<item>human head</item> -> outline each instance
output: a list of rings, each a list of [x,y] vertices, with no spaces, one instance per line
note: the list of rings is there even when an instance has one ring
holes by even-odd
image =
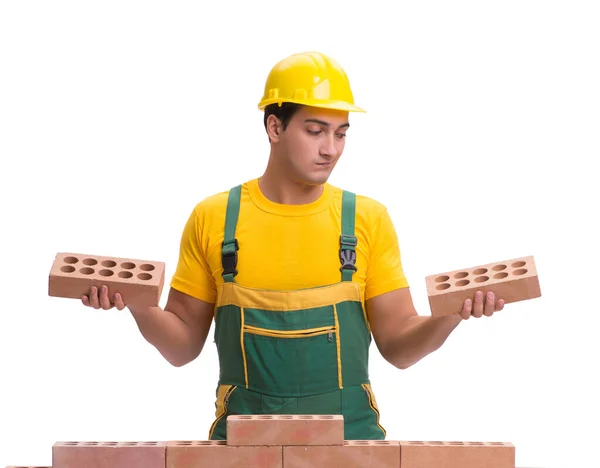
[[[343,152],[349,112],[366,112],[361,108],[356,106],[348,78],[344,70],[334,59],[320,52],[305,52],[291,55],[279,61],[271,70],[266,80],[263,97],[259,104],[259,109],[264,111],[264,124],[272,146],[272,155],[289,170],[301,171],[294,176],[307,177],[313,182],[324,183]],[[319,164],[329,158],[329,170],[325,171]],[[319,120],[321,124],[305,121],[308,119]],[[317,167],[317,174],[312,170]]]
[[[345,147],[346,133],[350,125],[348,119],[348,111],[307,106],[291,103],[285,103],[280,107],[266,109],[265,127],[271,143],[271,158],[269,163],[276,172],[299,183],[310,185],[319,185],[326,182],[342,154]]]

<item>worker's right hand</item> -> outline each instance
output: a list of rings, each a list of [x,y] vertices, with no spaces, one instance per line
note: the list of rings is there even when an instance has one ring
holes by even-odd
[[[95,309],[101,309],[108,310],[115,307],[119,310],[123,310],[125,308],[125,304],[123,303],[122,296],[118,293],[112,294],[112,301],[109,297],[109,294],[107,286],[103,285],[98,293],[98,288],[91,285],[88,295],[82,295],[82,301],[85,306],[92,307]]]

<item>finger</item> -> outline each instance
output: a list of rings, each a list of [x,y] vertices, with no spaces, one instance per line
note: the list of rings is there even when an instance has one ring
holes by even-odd
[[[460,313],[460,315],[464,320],[468,320],[471,315],[472,309],[472,302],[470,299],[466,299],[463,304],[463,307]]]
[[[485,304],[484,315],[488,316],[489,317],[490,316],[494,313],[496,304],[495,297],[494,293],[490,291],[487,294]]]
[[[93,285],[90,289],[89,298],[90,306],[96,309],[99,309],[100,307],[98,296],[97,288]]]
[[[505,300],[503,299],[498,299],[496,302],[496,311],[499,311],[503,309],[505,304]]]
[[[123,310],[125,307],[122,297],[119,293],[116,293],[114,296],[114,301],[115,305],[118,310]]]
[[[472,315],[478,318],[482,316],[483,314],[484,309],[483,298],[483,294],[481,291],[477,291],[475,295],[475,297]]]
[[[108,290],[107,286],[103,285],[100,290],[100,304],[102,308],[102,309],[107,310],[113,307],[109,299],[108,294]]]

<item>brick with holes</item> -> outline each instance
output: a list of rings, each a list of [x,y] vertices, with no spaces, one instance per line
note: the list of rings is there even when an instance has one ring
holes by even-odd
[[[52,446],[52,468],[164,468],[166,456],[166,442],[155,441],[143,442],[101,442],[97,441],[57,442]]]
[[[283,464],[283,448],[279,446],[229,446],[225,440],[211,440],[207,441],[169,441],[166,446],[166,468],[281,468]]]
[[[400,447],[400,467],[405,468],[499,468],[515,468],[515,446],[508,442],[434,441],[399,441]]]
[[[441,316],[459,313],[462,309],[465,299],[473,299],[476,291],[481,290],[485,295],[488,291],[492,291],[498,299],[504,299],[505,303],[509,303],[527,300],[540,297],[541,293],[537,270],[533,256],[516,258],[427,276],[426,281],[427,292],[432,316]]]
[[[342,446],[287,446],[283,448],[284,458],[283,468],[328,468],[332,467],[355,468],[400,468],[400,448],[399,441],[371,440],[346,440]]]
[[[110,295],[116,292],[120,293],[125,304],[129,304],[141,306],[158,306],[165,280],[165,262],[160,262],[126,258],[72,253],[57,253],[49,275],[49,296],[55,297],[80,299],[83,295],[87,295],[91,286],[107,285]]]
[[[342,415],[232,415],[227,418],[227,445],[241,446],[258,445],[273,445],[277,446],[292,445],[343,445],[344,439],[344,421]]]

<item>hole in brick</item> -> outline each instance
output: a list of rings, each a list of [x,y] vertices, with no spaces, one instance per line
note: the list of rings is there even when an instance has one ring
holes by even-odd
[[[412,445],[424,445],[424,442],[422,441],[409,441],[408,443]]]
[[[126,446],[134,446],[138,445],[138,442],[123,442],[123,445]]]
[[[193,442],[191,441],[176,441],[175,444],[179,446],[189,446],[193,444]]]
[[[137,275],[138,278],[142,280],[148,280],[152,278],[152,275],[151,275],[147,273],[141,273]]]
[[[99,262],[95,259],[91,258],[86,258],[81,262],[84,264],[90,266],[95,265]]]
[[[108,442],[103,442],[99,445],[106,446],[114,446],[118,445],[118,442],[115,442],[112,441]]]
[[[80,269],[80,273],[88,275],[94,273],[95,270],[93,268],[85,267]]]
[[[489,279],[489,277],[487,276],[478,276],[474,281],[478,283],[482,283],[488,281]]]
[[[115,266],[116,266],[116,262],[112,260],[105,260],[101,262],[101,265],[106,267],[111,268]]]
[[[140,269],[144,271],[153,271],[155,268],[155,266],[151,264],[142,264],[141,266],[140,264]]]
[[[84,442],[83,445],[88,446],[94,446],[98,445],[98,442],[92,441],[88,442]]]
[[[515,268],[519,268],[524,266],[527,263],[524,261],[516,261],[511,264],[511,267]]]
[[[78,258],[77,258],[73,256],[68,256],[63,259],[63,262],[69,264],[74,264],[78,262],[79,261]]]
[[[156,446],[157,444],[157,442],[155,441],[144,441],[146,442],[141,442],[140,445],[145,446]]]
[[[508,276],[508,273],[504,272],[500,272],[502,273],[497,273],[492,277],[495,279],[500,279],[504,278]]]
[[[497,271],[501,271],[507,268],[507,266],[503,264],[498,264],[493,267],[492,270]]]
[[[490,445],[498,446],[502,446],[506,444],[502,442],[491,442]]]
[[[448,443],[451,445],[465,445],[464,442],[458,441],[452,441]]]
[[[279,419],[285,420],[289,420],[293,419],[293,415],[281,415],[280,414]]]
[[[449,280],[449,276],[445,275],[441,275],[443,276],[438,276],[435,280],[436,282],[441,283],[445,282]]]
[[[471,282],[468,280],[460,280],[456,282],[455,285],[460,287],[468,285]]]
[[[356,440],[352,442],[355,444],[353,445],[369,445],[370,443],[370,441],[366,440]]]
[[[479,268],[473,271],[474,276],[475,275],[482,275],[488,271],[487,268]]]
[[[526,269],[518,269],[513,272],[513,274],[519,276],[517,275],[522,275],[526,273],[527,273],[528,270]]]
[[[479,445],[484,445],[484,443],[482,442],[469,442],[468,445],[476,445],[481,446]]]
[[[75,271],[75,267],[69,265],[65,265],[60,268],[61,271],[65,273],[71,273]]]
[[[441,441],[429,441],[428,444],[431,445],[443,445],[443,442]]]
[[[134,269],[136,265],[134,263],[130,262],[125,262],[121,263],[120,267],[124,269]]]
[[[309,420],[314,419],[312,415],[298,415],[298,419],[307,420]]]
[[[80,443],[75,441],[70,441],[68,442],[64,442],[63,445],[68,445],[70,446],[77,445]]]
[[[377,445],[391,445],[394,443],[390,441],[374,440],[376,441],[372,441],[372,444]]]
[[[200,446],[219,445],[223,445],[226,444],[226,441],[222,441],[220,440],[218,441],[205,440],[201,441],[197,441],[193,444],[195,445]]]
[[[450,288],[451,285],[448,283],[443,283],[436,286],[437,291],[438,290],[444,290]]]
[[[257,419],[262,419],[269,420],[273,419],[273,416],[271,415],[261,415],[257,416]],[[251,415],[250,418],[252,417]]]
[[[454,275],[454,278],[457,279],[461,279],[466,277],[470,274],[467,272],[466,272],[462,271],[464,272],[459,272]]]
[[[129,271],[120,271],[118,274],[119,277],[122,278],[131,278],[133,275],[134,274]]]
[[[322,415],[318,417],[320,418],[318,419],[334,419],[334,415]]]
[[[246,415],[240,415],[236,416],[237,419],[244,420],[252,419],[253,417],[254,416]]]
[[[106,269],[102,269],[104,270],[100,270],[99,273],[100,275],[105,277],[110,276],[112,276],[114,273],[114,271]]]

